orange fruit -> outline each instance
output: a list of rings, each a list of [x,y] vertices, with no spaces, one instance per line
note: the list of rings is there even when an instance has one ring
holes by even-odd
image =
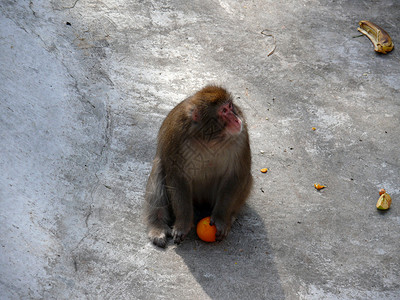
[[[216,240],[216,234],[217,230],[215,225],[210,226],[210,217],[206,217],[199,221],[197,225],[197,234],[200,239],[206,242],[215,242]]]

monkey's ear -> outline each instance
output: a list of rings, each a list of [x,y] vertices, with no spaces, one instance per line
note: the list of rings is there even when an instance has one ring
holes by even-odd
[[[191,112],[191,117],[194,122],[199,122],[200,120],[200,115],[198,109],[199,108],[193,108]]]

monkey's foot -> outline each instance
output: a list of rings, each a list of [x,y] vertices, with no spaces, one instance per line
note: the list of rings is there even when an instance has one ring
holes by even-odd
[[[174,240],[174,243],[179,244],[184,240],[189,231],[190,231],[191,227],[186,226],[182,228],[180,227],[182,226],[176,226],[176,224],[173,228],[172,232],[172,236]]]
[[[167,237],[171,235],[170,229],[166,230],[167,229],[152,229],[149,233],[148,235],[153,244],[159,247],[164,248],[166,247],[167,241]]]

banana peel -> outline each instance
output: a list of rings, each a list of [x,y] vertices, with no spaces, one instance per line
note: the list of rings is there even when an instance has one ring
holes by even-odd
[[[389,209],[392,201],[391,198],[391,196],[385,192],[380,196],[380,197],[377,202],[376,206],[378,210],[385,210]]]
[[[363,20],[359,22],[359,26],[358,31],[365,35],[370,39],[374,46],[374,51],[385,54],[393,50],[394,44],[391,38],[387,32],[383,29],[377,25],[369,21]]]

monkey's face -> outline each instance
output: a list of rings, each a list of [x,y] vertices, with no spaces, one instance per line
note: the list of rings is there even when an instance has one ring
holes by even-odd
[[[242,130],[242,121],[239,117],[235,110],[235,108],[232,102],[233,101],[230,101],[226,103],[221,105],[217,111],[218,117],[223,124],[226,132],[229,134],[233,135],[240,134]]]

